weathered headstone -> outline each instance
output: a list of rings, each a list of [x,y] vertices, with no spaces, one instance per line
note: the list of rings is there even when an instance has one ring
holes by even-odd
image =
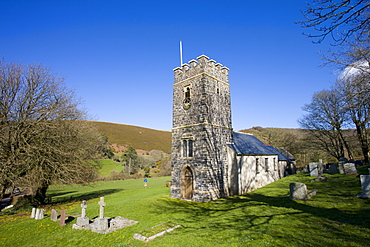
[[[86,217],[86,211],[87,205],[85,200],[83,200],[81,204],[82,211],[81,213],[81,217],[78,217],[77,220],[77,225],[83,228],[85,228],[89,226],[89,219],[90,218]]]
[[[57,222],[57,211],[54,209],[52,209],[50,219],[51,217],[51,220],[55,222],[56,220]]]
[[[310,176],[318,176],[318,163],[314,162],[310,162],[312,163],[309,163],[308,168],[309,168]]]
[[[303,183],[290,183],[290,199],[293,200],[307,200],[308,198],[307,192],[307,188],[305,184]]]
[[[32,208],[31,217],[29,218],[35,218],[36,210],[36,208]]]
[[[40,209],[38,219],[44,219],[44,209]]]
[[[67,224],[65,223],[66,217],[66,210],[61,210],[61,215],[59,221],[60,219],[59,225],[64,226]]]
[[[35,214],[35,219],[38,220],[40,216],[40,209],[37,208]]]
[[[343,165],[344,173],[347,175],[357,175],[357,170],[354,163],[347,163]]]
[[[344,173],[344,169],[343,165],[348,162],[348,159],[347,159],[343,157],[342,157],[338,159],[338,165],[339,173],[342,174],[346,174]]]
[[[330,164],[329,167],[329,173],[331,174],[335,174],[339,173],[338,166],[338,164],[334,163],[332,164]]]
[[[326,169],[326,167],[324,163],[320,162],[318,164],[317,162],[318,170],[318,176],[324,175],[323,174]]]
[[[370,175],[360,175],[361,184],[362,188],[362,194],[357,197],[364,198],[370,198]]]

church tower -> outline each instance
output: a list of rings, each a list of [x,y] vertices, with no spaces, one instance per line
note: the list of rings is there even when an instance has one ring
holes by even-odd
[[[210,59],[205,55],[201,55],[195,60],[189,61],[189,64],[184,64],[180,67],[174,69],[173,102],[172,156],[172,174],[171,197],[188,200],[204,202],[228,196],[227,159],[227,143],[232,142],[232,133],[230,91],[228,80],[228,68]]]

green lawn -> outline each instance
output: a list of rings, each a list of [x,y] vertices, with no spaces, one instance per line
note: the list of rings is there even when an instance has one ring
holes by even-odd
[[[102,159],[104,160],[99,160],[99,162],[101,165],[102,166],[101,169],[97,170],[99,171],[97,172],[105,177],[108,177],[113,171],[117,172],[121,172],[122,170],[122,164],[121,164],[109,159]]]
[[[165,187],[165,183],[170,177],[150,178],[148,184],[150,188],[144,189],[142,179],[134,180],[100,182],[90,186],[75,186],[51,187],[48,193],[53,197],[53,201],[68,201],[70,197],[80,199],[100,196],[106,194],[105,215],[111,217],[120,216],[139,221],[138,224],[104,235],[84,230],[75,230],[71,229],[75,219],[63,227],[47,218],[43,220],[28,219],[30,214],[14,216],[0,216],[0,245],[5,246],[192,246],[370,246],[370,199],[359,199],[355,196],[361,193],[359,178],[341,175],[328,175],[329,182],[319,182],[311,183],[312,178],[305,174],[298,174],[283,179],[246,195],[227,198],[205,203],[188,202],[169,198],[169,188]],[[179,223],[181,227],[148,243],[144,243],[133,239],[133,234],[167,221]],[[289,201],[289,186],[290,182],[305,182],[309,190],[318,189],[317,195],[308,201]],[[58,209],[66,209],[68,215],[75,216],[80,213],[80,202],[54,206]],[[98,216],[99,211],[97,198],[88,200],[87,216],[91,218]],[[50,213],[51,207],[46,212]]]

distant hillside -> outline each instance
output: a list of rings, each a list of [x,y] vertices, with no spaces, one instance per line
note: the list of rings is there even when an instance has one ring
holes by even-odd
[[[149,151],[152,150],[160,150],[166,153],[170,153],[171,149],[171,132],[151,129],[135,126],[103,122],[91,121],[92,124],[97,128],[99,132],[104,133],[108,138],[110,143],[134,147],[136,149],[141,149]]]
[[[287,139],[287,137],[292,137],[293,135],[296,139],[298,136],[298,138],[302,137],[303,133],[302,129],[280,128],[266,128],[260,127],[256,126],[258,127],[253,127],[250,129],[246,129],[238,131],[241,132],[252,134],[258,138],[262,141],[267,144],[273,145],[278,147],[279,146],[279,142],[286,141],[283,139]],[[275,143],[278,141],[275,139],[279,139],[278,143]],[[289,142],[291,141],[290,139]]]

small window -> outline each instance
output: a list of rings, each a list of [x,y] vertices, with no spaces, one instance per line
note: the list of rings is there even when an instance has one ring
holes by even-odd
[[[188,140],[188,157],[193,157],[193,140]]]
[[[188,149],[187,140],[183,140],[183,157],[187,157]]]
[[[190,100],[190,87],[186,87],[185,94],[185,98],[189,98]]]
[[[182,154],[183,152],[183,157],[193,157],[193,142],[195,141],[191,140],[183,140],[183,147]]]
[[[256,158],[256,173],[259,173],[259,158]]]
[[[191,107],[191,90],[189,86],[188,86],[184,88],[184,92],[183,107],[186,111],[187,110]]]
[[[273,158],[273,163],[275,172],[277,169],[276,162],[276,158]]]
[[[265,158],[265,170],[266,172],[270,170],[269,169],[268,158]]]

